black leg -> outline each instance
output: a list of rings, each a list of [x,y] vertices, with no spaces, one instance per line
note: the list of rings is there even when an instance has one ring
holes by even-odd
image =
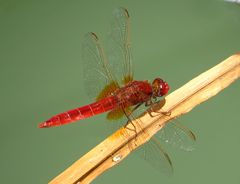
[[[132,130],[136,133],[134,134],[137,134],[136,127],[134,124],[133,122],[132,124],[132,121],[130,117],[132,113],[140,107],[143,103],[139,103],[141,104],[136,105],[128,114],[125,110],[123,106],[122,109],[125,115],[128,119],[128,123],[127,121],[126,124],[124,126],[126,129],[129,121],[132,125],[133,125],[134,129],[129,129],[129,128],[127,129]]]

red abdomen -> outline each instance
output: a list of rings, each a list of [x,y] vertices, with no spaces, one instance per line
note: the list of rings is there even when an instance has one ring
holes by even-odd
[[[83,119],[99,114],[109,111],[117,107],[118,103],[118,99],[114,96],[110,96],[99,101],[82,107],[71,110],[65,112],[54,116],[48,120],[40,124],[39,123],[39,128],[45,128],[55,126],[59,126],[65,124],[66,124],[77,121]]]

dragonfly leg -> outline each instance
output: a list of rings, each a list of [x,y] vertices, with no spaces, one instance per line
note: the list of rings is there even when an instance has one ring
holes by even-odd
[[[128,113],[126,112],[124,108],[122,108],[123,111],[125,115],[128,119],[128,122],[125,122],[127,123],[123,126],[126,128],[130,130],[135,132],[135,140],[137,136],[137,130],[135,124],[133,123],[131,118],[130,117],[132,113],[140,107],[143,103],[141,103],[137,105]],[[131,123],[133,127],[133,129],[131,129],[128,127],[127,126],[129,121],[130,124]]]
[[[130,115],[142,105],[144,103],[140,103],[134,107],[130,112],[129,115]]]
[[[141,103],[137,105],[128,113],[126,112],[124,108],[122,108],[123,111],[125,115],[128,119],[128,122],[127,121],[124,127],[126,127],[128,123],[129,121],[131,124],[132,121],[130,117],[129,116],[143,104]]]
[[[123,107],[122,109],[125,115],[128,119],[128,120],[124,126],[124,128],[125,128],[131,131],[134,131],[135,135],[134,136],[135,141],[136,141],[137,135],[136,127],[129,116]],[[128,127],[127,128],[128,122],[130,122],[132,124],[133,128],[134,129],[132,129]]]
[[[166,101],[164,98],[161,102],[160,100],[156,101],[153,102],[151,98],[150,100],[145,103],[145,106],[151,106],[149,111],[148,109],[147,111],[151,117],[154,117],[154,115],[152,115],[152,112],[160,114],[167,116],[171,116],[171,111],[158,111],[154,109],[154,106],[158,104],[158,108],[160,108],[160,109],[165,105]]]
[[[150,108],[152,109],[148,110],[147,111],[151,117],[159,116],[157,115],[154,116],[152,113],[152,112],[163,115],[167,116],[171,116],[171,111],[155,111],[152,107]]]
[[[136,134],[136,129],[135,125],[133,124],[131,118],[129,117],[131,113],[129,114],[126,112],[124,108],[122,108],[123,111],[125,115],[128,119],[128,120],[124,126],[126,128],[128,128],[129,130],[133,130],[134,131],[135,131]],[[129,122],[133,125],[134,129],[135,130],[131,129],[130,129],[126,126],[129,124],[127,123]]]

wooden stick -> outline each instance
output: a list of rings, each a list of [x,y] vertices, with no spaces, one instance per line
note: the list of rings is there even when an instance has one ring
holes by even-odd
[[[125,157],[135,149],[146,142],[166,124],[170,120],[188,112],[194,107],[212,97],[225,88],[240,77],[240,53],[231,56],[219,64],[193,79],[177,90],[170,94],[165,98],[166,102],[162,108],[162,103],[157,104],[154,108],[153,115],[156,110],[163,112],[171,112],[171,115],[162,115],[157,113],[152,117],[149,113],[145,113],[138,118],[133,122],[115,132],[115,133],[106,139],[90,151],[68,168],[50,182],[50,184],[81,184],[89,183],[98,176],[108,169],[122,161]]]

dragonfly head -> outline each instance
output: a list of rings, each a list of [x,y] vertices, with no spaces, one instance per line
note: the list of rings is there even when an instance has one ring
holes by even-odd
[[[167,94],[169,90],[169,86],[168,83],[164,81],[160,78],[156,78],[152,83],[153,96],[158,97],[159,97],[163,96]]]

